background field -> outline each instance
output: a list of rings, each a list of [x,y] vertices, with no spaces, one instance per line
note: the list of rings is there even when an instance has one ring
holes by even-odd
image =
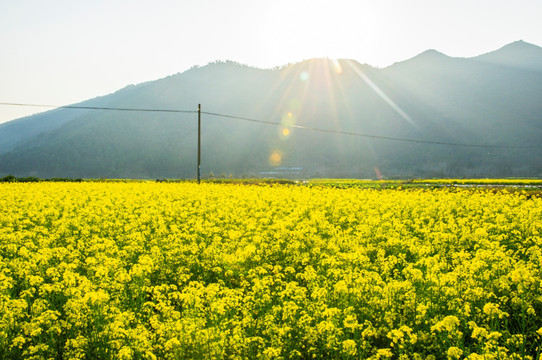
[[[0,353],[6,359],[32,358],[37,359],[197,359],[298,359],[321,358],[352,359],[454,359],[539,358],[542,335],[542,298],[540,289],[542,262],[542,198],[524,189],[467,188],[370,182],[368,186],[322,182],[280,184],[115,182],[1,183],[0,190]]]

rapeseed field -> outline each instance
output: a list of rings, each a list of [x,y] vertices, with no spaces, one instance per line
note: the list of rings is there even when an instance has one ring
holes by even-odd
[[[542,342],[542,199],[513,193],[466,189],[335,189],[321,186],[160,183],[20,183],[0,184],[0,359],[403,359],[539,359]]]

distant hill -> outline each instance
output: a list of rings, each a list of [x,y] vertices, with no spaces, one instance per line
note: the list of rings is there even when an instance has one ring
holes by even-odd
[[[507,45],[496,51],[481,55],[474,58],[475,60],[483,62],[530,70],[537,71],[542,71],[542,64],[540,60],[542,57],[542,48],[532,45],[521,40]]]
[[[203,111],[263,121],[258,122],[206,114],[202,116],[202,174],[246,176],[311,177],[475,177],[542,176],[542,48],[520,41],[490,53],[471,58],[453,58],[434,50],[428,50],[408,60],[380,69],[351,60],[314,59],[274,69],[261,70],[230,62],[217,62],[158,80],[124,88],[110,95],[92,99],[77,105],[100,107],[196,110],[199,102]],[[197,114],[180,113],[58,109],[0,124],[0,175],[51,177],[130,178],[194,178],[196,170]],[[287,126],[277,126],[266,122],[282,122]],[[288,127],[288,123],[305,127],[305,129]],[[412,141],[394,141],[398,138]]]

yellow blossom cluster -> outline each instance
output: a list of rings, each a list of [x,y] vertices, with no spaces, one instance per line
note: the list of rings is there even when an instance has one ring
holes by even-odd
[[[515,193],[453,188],[431,189],[389,189],[333,188],[323,186],[210,184],[133,182],[131,183],[18,183],[0,184],[0,348],[1,359],[471,359],[536,359],[542,344],[542,199]]]

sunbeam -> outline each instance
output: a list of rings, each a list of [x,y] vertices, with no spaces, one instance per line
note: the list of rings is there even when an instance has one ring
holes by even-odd
[[[399,115],[406,121],[417,129],[420,129],[417,125],[409,115],[404,111],[390,98],[360,69],[353,64],[351,60],[347,60],[348,65],[368,86],[380,97]]]
[[[340,60],[324,58],[308,60],[303,63],[289,66],[281,71],[280,79],[271,87],[269,95],[277,99],[273,114],[273,118],[279,118],[282,126],[277,130],[275,143],[269,149],[269,165],[273,167],[282,166],[295,158],[292,153],[301,139],[297,137],[294,129],[298,126],[321,126],[329,129],[338,130],[353,128],[358,128],[361,124],[357,112],[353,115],[351,107],[353,99],[350,86],[356,86],[354,79],[360,79],[373,92],[404,121],[414,128],[419,128],[415,121],[380,88],[358,65],[351,60]],[[365,141],[364,157],[369,157],[376,162],[378,157],[377,152],[371,141]],[[338,149],[329,148],[329,154],[335,153]],[[347,115],[348,119],[339,118],[339,114]],[[288,154],[288,161],[284,160]],[[340,110],[347,107],[346,111]]]

